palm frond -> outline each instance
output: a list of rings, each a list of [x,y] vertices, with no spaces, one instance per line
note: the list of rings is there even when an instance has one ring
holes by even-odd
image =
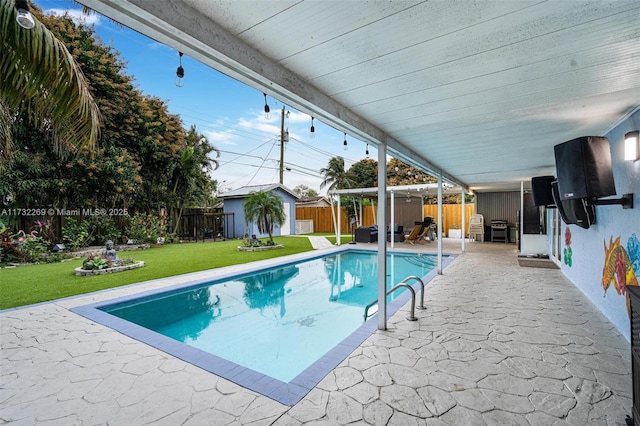
[[[15,5],[13,0],[1,0],[0,17],[0,31],[1,35],[0,48],[0,98],[6,107],[0,114],[4,114],[8,111],[16,111],[24,115],[34,125],[45,130],[51,139],[57,152],[61,154],[73,152],[82,147],[95,148],[99,135],[101,118],[98,107],[89,91],[89,87],[81,70],[63,43],[59,40],[41,23],[36,19],[34,28],[27,30],[19,26],[16,21]]]

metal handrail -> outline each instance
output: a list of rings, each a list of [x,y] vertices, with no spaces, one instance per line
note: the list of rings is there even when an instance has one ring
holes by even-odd
[[[423,300],[424,285],[421,279],[415,276],[411,276],[406,278],[398,284],[386,292],[386,296],[390,294],[401,287],[407,288],[411,293],[411,310],[410,315],[406,319],[410,321],[417,321],[418,318],[415,315],[415,291],[412,286],[406,283],[407,280],[412,279],[416,279],[420,282],[422,286],[421,296]],[[364,321],[366,321],[368,317],[368,310],[376,304],[378,303],[378,298],[370,303],[365,307],[364,314]],[[420,309],[426,309],[423,305],[423,301],[421,301]]]
[[[407,283],[407,281],[411,280],[415,280],[419,282],[421,287],[420,298],[420,303],[417,307],[417,309],[423,310],[427,308],[424,305],[424,291],[425,285],[421,278],[417,276],[413,275],[414,276],[409,276],[402,280],[400,283]]]

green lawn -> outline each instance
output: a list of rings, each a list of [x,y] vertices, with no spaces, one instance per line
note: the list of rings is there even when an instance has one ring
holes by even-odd
[[[119,257],[145,261],[146,267],[120,273],[85,277],[75,276],[73,269],[82,265],[82,258],[55,264],[42,264],[0,269],[0,309],[6,309],[119,286],[192,272],[272,258],[308,251],[312,249],[310,242],[306,237],[275,237],[276,242],[285,245],[283,249],[249,252],[240,252],[235,248],[243,242],[236,240],[221,242],[173,244],[137,251],[119,252]]]

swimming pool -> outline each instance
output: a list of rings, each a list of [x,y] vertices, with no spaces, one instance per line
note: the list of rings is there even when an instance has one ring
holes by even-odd
[[[363,322],[364,307],[377,298],[377,252],[346,250],[293,264],[284,263],[276,267],[166,291],[76,308],[77,312],[228,379],[291,406],[301,398],[376,329],[376,321]],[[435,256],[422,254],[389,252],[387,260],[387,289],[410,275],[429,276],[435,265]],[[388,315],[408,301],[408,294],[396,293],[389,297]]]

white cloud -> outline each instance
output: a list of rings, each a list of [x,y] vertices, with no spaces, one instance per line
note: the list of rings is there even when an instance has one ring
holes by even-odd
[[[84,24],[85,25],[99,25],[102,17],[94,12],[90,12],[89,14],[84,14],[82,10],[76,9],[63,9],[53,8],[45,11],[46,14],[51,14],[55,16],[63,16],[67,15],[76,25]]]
[[[205,130],[201,133],[209,140],[209,142],[215,146],[223,145],[232,146],[237,145],[236,140],[238,137],[234,132],[230,130],[220,131],[213,131]]]

